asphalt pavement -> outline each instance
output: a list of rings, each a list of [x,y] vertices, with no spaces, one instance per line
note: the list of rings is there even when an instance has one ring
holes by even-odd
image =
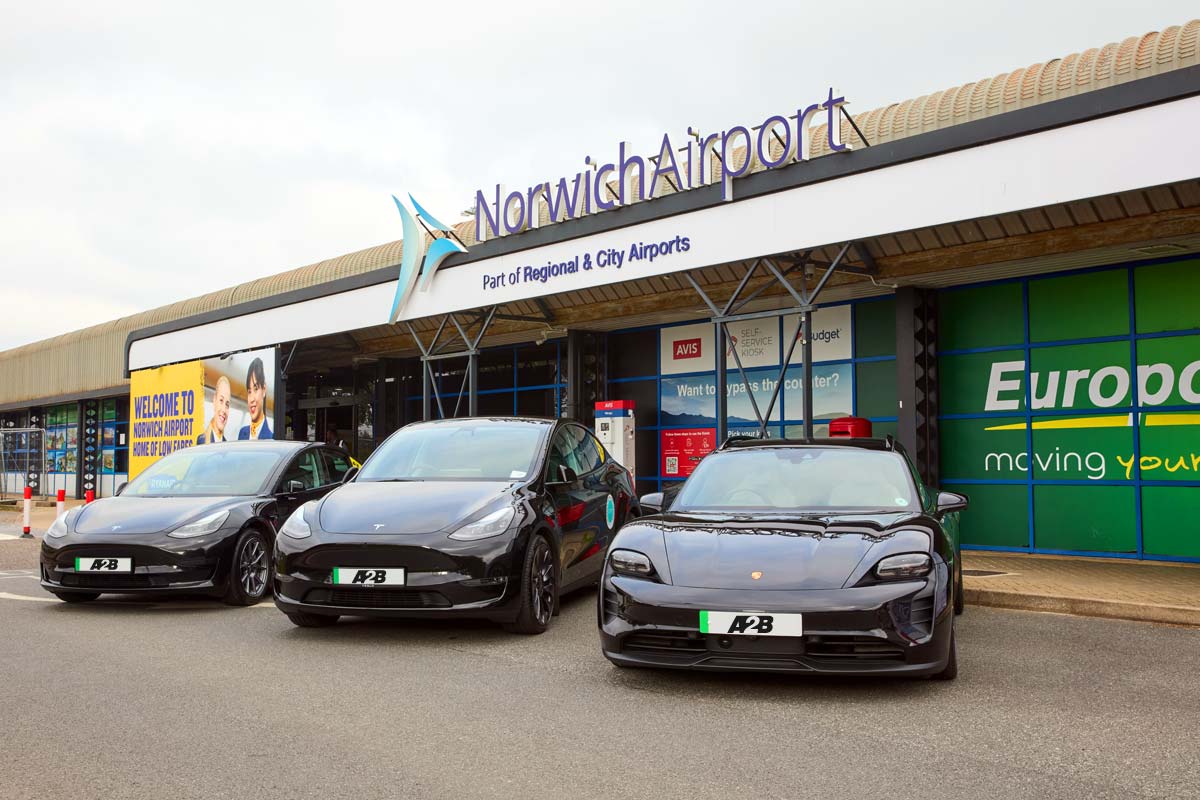
[[[6,800],[104,798],[712,798],[1196,798],[1200,779],[1196,726],[1200,718],[1200,636],[1195,629],[970,607],[959,626],[960,678],[952,683],[909,680],[836,680],[624,670],[612,666],[598,654],[593,595],[574,595],[547,635],[521,638],[484,623],[383,623],[347,619],[331,629],[297,630],[269,603],[237,610],[208,600],[160,601],[105,599],[86,605],[66,605],[45,594],[18,561],[33,549],[9,540],[0,546],[0,661],[0,796]]]

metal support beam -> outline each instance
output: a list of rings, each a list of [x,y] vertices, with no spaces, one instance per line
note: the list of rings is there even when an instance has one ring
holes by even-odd
[[[497,314],[497,306],[493,306],[476,315],[464,325],[453,313],[446,314],[442,319],[431,343],[426,345],[409,322],[405,323],[421,354],[423,381],[423,395],[422,411],[423,419],[430,420],[432,411],[431,396],[436,401],[440,418],[446,417],[440,394],[434,388],[436,377],[433,371],[433,362],[466,357],[467,361],[463,381],[457,394],[452,416],[457,416],[462,404],[464,393],[467,398],[467,414],[474,417],[478,412],[478,361],[479,345]],[[449,321],[464,346],[459,350],[446,351],[454,345],[453,339],[438,344]],[[480,327],[472,336],[470,329],[476,324]]]
[[[708,308],[714,325],[717,437],[722,443],[728,436],[728,408],[726,351],[732,354],[741,381],[758,420],[760,436],[767,437],[770,418],[774,411],[798,339],[802,340],[803,364],[803,426],[805,439],[813,436],[812,342],[811,338],[812,318],[818,298],[832,276],[837,270],[859,274],[873,274],[878,270],[869,251],[861,242],[845,242],[832,262],[818,264],[810,259],[812,251],[807,251],[797,257],[782,256],[754,259],[729,299],[719,307],[690,272],[684,272],[683,276]],[[802,321],[796,337],[790,344],[764,415],[753,392],[736,344],[726,326],[731,322],[779,316],[799,312]],[[787,309],[741,313],[737,313],[769,287],[780,283],[795,302],[795,307]],[[816,285],[809,289],[807,276],[803,276],[799,290],[788,279],[789,274],[811,266],[821,266],[825,270]],[[773,276],[746,295],[746,290],[761,265]],[[855,267],[843,263],[852,246],[866,267]],[[788,267],[782,271],[775,261],[781,262]]]

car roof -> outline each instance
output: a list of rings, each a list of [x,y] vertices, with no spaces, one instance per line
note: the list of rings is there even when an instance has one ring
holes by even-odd
[[[891,436],[881,438],[822,438],[800,439],[776,439],[742,436],[732,436],[723,443],[718,451],[745,450],[785,447],[823,449],[854,449],[893,452],[904,450]]]
[[[264,439],[262,440],[239,440],[209,443],[197,446],[213,448],[223,448],[257,446],[261,448],[285,451],[299,450],[304,447],[320,443],[304,441]]]
[[[477,416],[473,417],[457,417],[433,420],[416,420],[408,425],[430,424],[460,424],[469,422],[500,423],[518,422],[551,425],[557,422],[569,422],[574,421],[566,418],[558,418],[527,416]]]

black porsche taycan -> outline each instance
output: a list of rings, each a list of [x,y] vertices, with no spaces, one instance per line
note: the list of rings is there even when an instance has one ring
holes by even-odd
[[[572,421],[526,418],[465,418],[411,424],[394,433],[369,457],[354,478],[320,501],[305,504],[288,519],[276,541],[275,604],[299,627],[329,626],[341,616],[450,618],[475,617],[498,621],[514,632],[536,634],[546,630],[562,593],[597,583],[610,539],[628,517],[640,512],[629,471],[611,459],[589,430]]]
[[[643,496],[642,507],[650,514],[629,523],[616,536],[606,560],[598,610],[602,653],[617,666],[808,673],[926,675],[951,680],[958,672],[953,619],[962,606],[957,512],[967,506],[965,496],[927,488],[899,446],[891,440],[838,439],[808,441],[734,440],[704,459],[663,510],[663,495]]]
[[[245,441],[203,445],[180,450],[155,462],[113,496],[70,510],[48,528],[41,545],[41,585],[66,602],[90,601],[105,593],[169,592],[216,595],[233,605],[249,605],[262,600],[269,588],[270,553],[277,529],[295,508],[330,491],[353,467],[346,451],[324,445],[284,441]]]

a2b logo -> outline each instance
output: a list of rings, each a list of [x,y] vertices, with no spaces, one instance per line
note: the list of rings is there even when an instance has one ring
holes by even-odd
[[[359,569],[355,574],[352,580],[352,584],[380,584],[385,582],[386,578],[386,570]]]
[[[112,558],[102,558],[98,559],[93,559],[90,569],[93,570],[102,570],[115,571],[118,567],[118,563],[116,559]]]
[[[733,619],[727,632],[730,633],[745,633],[750,630],[754,630],[760,634],[769,634],[773,629],[774,618],[769,615],[738,615]]]

